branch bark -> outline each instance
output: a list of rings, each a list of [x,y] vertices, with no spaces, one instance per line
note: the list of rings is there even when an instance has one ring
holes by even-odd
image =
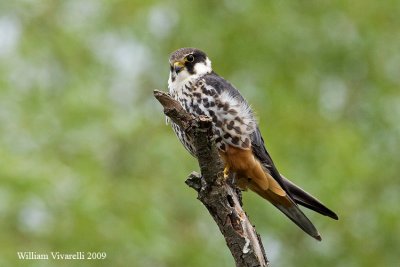
[[[240,191],[233,184],[231,178],[227,179],[223,178],[223,163],[220,158],[212,138],[212,123],[209,117],[203,116],[195,117],[182,108],[179,102],[170,97],[168,94],[158,90],[154,90],[154,95],[164,108],[164,112],[171,120],[182,128],[188,134],[192,136],[194,141],[201,173],[192,172],[186,181],[186,184],[198,192],[198,198],[208,210],[218,226],[225,239],[237,266],[244,267],[268,266],[268,262],[262,242],[260,237],[250,222],[242,207]]]

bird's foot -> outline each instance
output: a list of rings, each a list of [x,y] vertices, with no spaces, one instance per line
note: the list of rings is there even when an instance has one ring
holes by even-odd
[[[229,175],[229,166],[226,166],[224,169],[223,173],[224,175],[224,179],[228,179]]]

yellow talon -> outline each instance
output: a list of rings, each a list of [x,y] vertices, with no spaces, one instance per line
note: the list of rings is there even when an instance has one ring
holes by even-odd
[[[223,172],[224,173],[224,177],[226,180],[229,176],[229,167],[230,166],[226,165]]]

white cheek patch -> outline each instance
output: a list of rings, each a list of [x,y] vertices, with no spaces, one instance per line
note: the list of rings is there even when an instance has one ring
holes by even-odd
[[[195,64],[194,69],[195,75],[201,75],[212,72],[211,63],[211,61],[207,58],[205,62],[200,62]]]

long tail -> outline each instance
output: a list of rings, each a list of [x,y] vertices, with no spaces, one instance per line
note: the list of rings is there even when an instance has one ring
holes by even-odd
[[[338,221],[338,217],[335,212],[334,212],[321,203],[321,202],[310,194],[305,191],[287,179],[282,175],[281,176],[283,181],[292,198],[296,203],[312,210],[321,214],[332,218]]]
[[[293,184],[286,179],[282,182],[283,178],[280,177],[278,171],[274,172],[280,182],[273,178],[268,170],[268,166],[264,166],[259,160],[255,158],[251,150],[244,150],[233,147],[229,147],[226,152],[222,154],[224,160],[226,165],[224,170],[233,170],[237,175],[237,185],[244,189],[248,187],[262,197],[270,202],[282,212],[305,232],[316,239],[320,241],[321,237],[319,233],[315,227],[299,208],[296,202],[300,204],[332,217],[338,217],[314,198]]]
[[[260,186],[253,182],[250,182],[248,185],[251,190],[255,192],[262,197],[270,202],[282,212],[291,220],[305,232],[319,241],[321,241],[321,237],[319,233],[311,221],[307,218],[294,201],[280,186],[269,174],[267,174],[269,185],[268,190],[263,190]]]

